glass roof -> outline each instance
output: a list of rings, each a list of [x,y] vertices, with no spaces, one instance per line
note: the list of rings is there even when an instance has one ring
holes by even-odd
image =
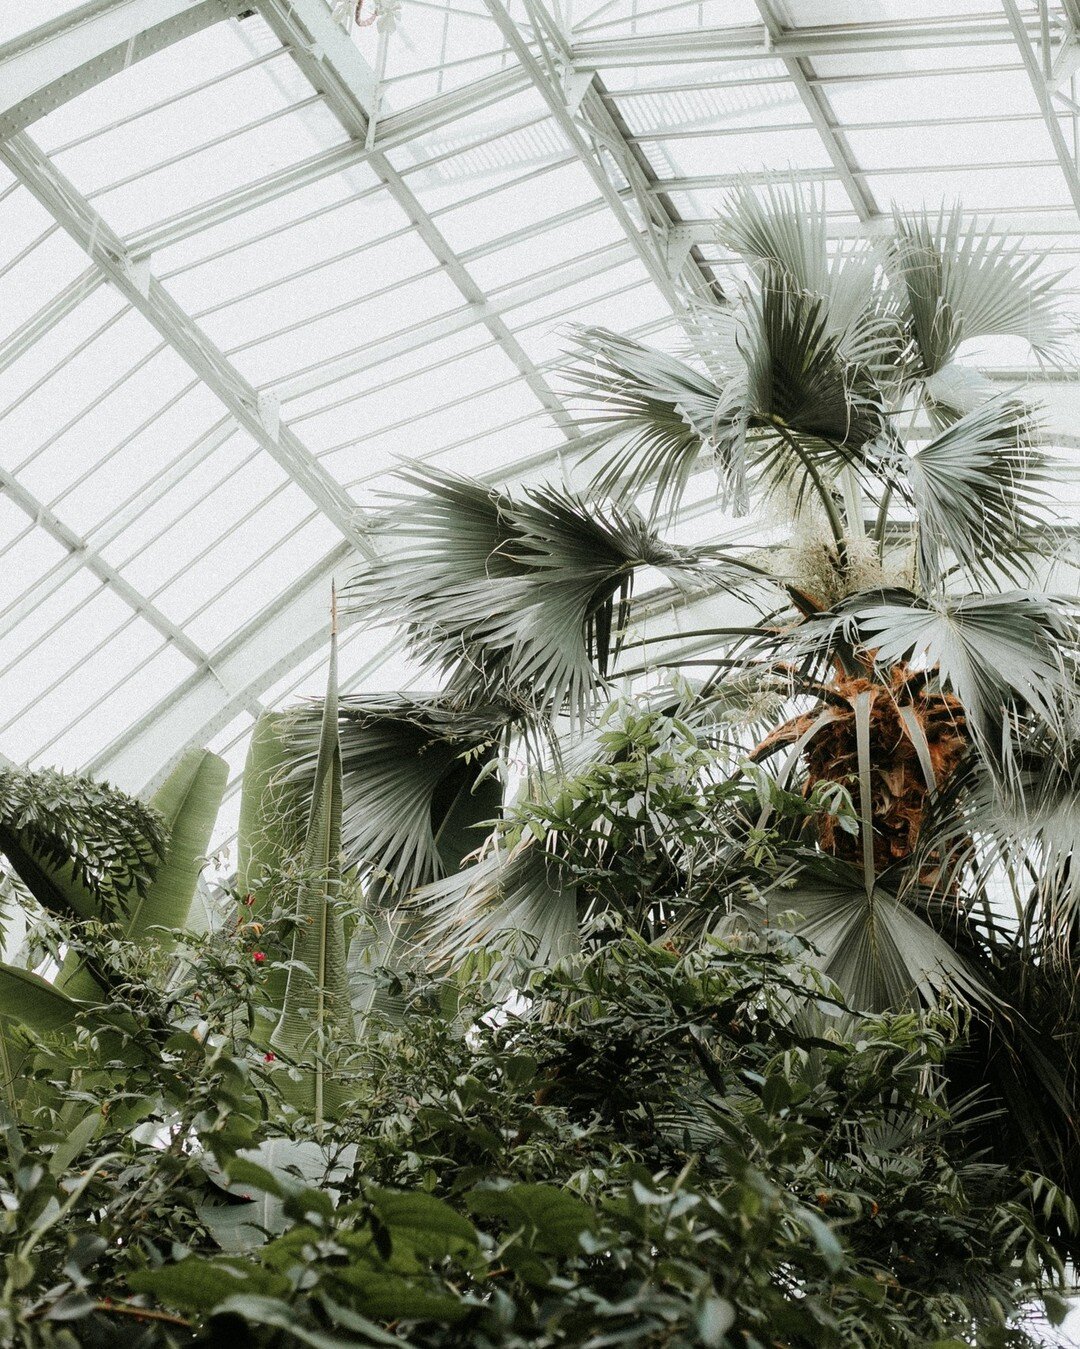
[[[563,400],[558,372],[569,323],[598,323],[678,349],[686,316],[733,273],[711,225],[735,174],[783,171],[822,183],[837,239],[868,231],[892,208],[960,201],[1033,249],[1049,250],[1072,292],[1080,285],[1079,0],[365,0],[9,0],[0,15],[0,744],[9,759],[93,770],[133,790],[154,784],[189,743],[209,743],[239,768],[258,711],[322,685],[328,589],[381,541],[370,529],[398,461],[417,457],[497,482],[573,476],[583,438]],[[1075,372],[1041,373],[1019,342],[985,342],[975,358],[997,379],[1039,384],[1062,458],[1066,497],[1078,499]],[[340,650],[345,689],[406,687],[415,677],[391,633],[350,627]],[[710,509],[706,480],[684,530],[705,534],[733,526]]]

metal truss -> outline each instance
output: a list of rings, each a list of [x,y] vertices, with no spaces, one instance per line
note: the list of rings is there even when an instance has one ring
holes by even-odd
[[[1055,106],[1055,94],[1062,94],[1054,74],[1049,13],[1043,0],[1040,34],[1042,47],[1042,62],[1035,43],[1015,0],[1002,0],[1009,26],[1029,78],[1075,209],[1080,213],[1080,172],[1077,165],[1074,121],[1074,146],[1070,148],[1061,127],[1058,110]],[[1063,52],[1075,51],[1077,30],[1072,26],[1063,43]],[[1071,110],[1074,115],[1080,110],[1073,101]],[[1071,19],[1075,19],[1076,5],[1069,11]]]
[[[133,259],[115,233],[24,132],[0,142],[0,158],[91,258],[120,294],[149,321],[233,415],[238,423],[262,446],[359,551],[368,556],[374,555],[359,520],[357,506],[280,418],[276,401],[258,393],[217,349],[150,272],[148,264]]]
[[[257,710],[257,697],[305,659],[322,648],[328,639],[328,596],[331,580],[343,583],[356,558],[348,543],[341,544],[290,585],[273,603],[207,656],[203,665],[84,765],[83,771],[104,776],[131,790],[152,790],[188,745],[210,741],[240,713]]]
[[[0,47],[0,139],[9,136],[134,62],[244,10],[244,0],[91,0],[54,21],[31,31],[23,38]]]
[[[813,71],[806,56],[791,52],[782,54],[781,58],[828,156],[860,220],[865,222],[880,216],[880,211],[863,175],[859,173],[843,135],[838,129],[825,95],[813,82]],[[771,0],[754,0],[767,30],[769,46],[774,50],[782,48],[787,34],[781,24]]]
[[[378,112],[375,78],[355,45],[332,18],[324,0],[257,0],[260,12],[314,88],[319,92],[354,142],[365,147],[368,164],[412,223],[416,232],[469,305],[474,308],[533,393],[569,441],[579,437],[574,421],[501,317],[489,308],[486,296],[405,181],[380,149],[368,144],[371,117]]]
[[[538,0],[525,0],[532,22],[536,53],[499,0],[483,0],[503,36],[549,108],[554,119],[633,246],[646,270],[677,316],[687,320],[692,299],[718,299],[716,284],[687,245],[671,243],[670,232],[677,221],[667,200],[654,194],[656,179],[617,122],[594,72],[577,69],[570,41]],[[621,191],[625,183],[638,209],[639,219],[635,219]],[[619,177],[613,177],[606,164],[612,165]]]
[[[579,36],[573,45],[574,60],[580,68],[602,69],[609,66],[663,66],[668,63],[679,63],[795,59],[978,46],[1010,46],[1014,40],[1011,27],[1005,20],[976,16],[913,21],[855,23],[833,26],[824,25],[777,31],[775,17],[758,24],[703,28],[681,32],[619,36],[591,39]],[[1027,32],[1037,31],[1038,20],[1026,15],[1021,19]]]

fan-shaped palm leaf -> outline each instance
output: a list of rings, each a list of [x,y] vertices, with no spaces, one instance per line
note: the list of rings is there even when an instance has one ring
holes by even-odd
[[[364,695],[339,702],[339,729],[342,763],[342,847],[347,863],[369,872],[375,885],[405,891],[458,870],[466,856],[480,846],[485,836],[476,826],[493,821],[502,805],[501,781],[491,770],[501,740],[516,716],[507,704],[485,703],[465,705],[448,695]],[[308,800],[320,744],[323,707],[318,702],[294,712],[287,734],[290,796]]]
[[[375,619],[407,616],[413,649],[424,663],[452,672],[451,692],[474,697],[478,686],[551,714],[566,707],[579,718],[615,652],[628,615],[635,569],[646,564],[661,569],[675,584],[691,582],[704,574],[698,554],[663,543],[634,509],[601,505],[555,489],[530,489],[520,500],[449,474],[428,470],[407,475],[410,481],[432,486],[422,497],[404,496],[394,516],[394,537],[400,547],[356,576],[349,591],[362,612]],[[729,571],[747,571],[732,559]]]
[[[739,417],[742,391],[736,378],[721,384],[681,360],[628,338],[599,328],[580,330],[576,335],[575,363],[566,370],[571,385],[589,409],[581,424],[606,430],[603,444],[585,457],[608,451],[614,442],[622,442],[594,478],[590,489],[600,495],[632,498],[652,489],[655,508],[664,502],[676,508],[703,455],[711,450],[719,462],[730,469],[740,441]]]
[[[941,370],[955,355],[960,343],[970,338],[994,335],[1013,335],[1025,338],[1040,357],[1053,361],[1060,357],[1066,329],[1056,291],[1061,277],[1043,271],[1044,258],[1003,236],[996,236],[974,220],[966,224],[959,206],[934,216],[927,212],[895,212],[897,236],[888,251],[890,269],[901,282],[910,330],[918,352],[918,373],[923,379]]]
[[[749,300],[741,345],[748,370],[747,411],[751,425],[780,428],[830,445],[835,456],[841,448],[853,453],[877,437],[882,428],[882,412],[877,392],[841,354],[839,338],[830,331],[827,298],[805,291],[779,267],[767,267],[758,293]]]
[[[1036,592],[1018,591],[989,596],[975,595],[929,602],[903,591],[865,592],[851,597],[827,613],[810,619],[800,630],[803,650],[829,650],[840,640],[873,657],[880,666],[891,667],[904,663],[935,672],[941,684],[962,702],[973,735],[996,763],[1014,758],[1010,717],[1029,710],[1059,738],[1065,733],[1067,711],[1076,692],[1077,620],[1074,605]]]
[[[995,1003],[994,995],[975,969],[919,914],[879,882],[867,890],[862,872],[842,862],[823,858],[804,864],[792,880],[769,891],[765,899],[773,910],[791,911],[800,916],[795,929],[816,951],[821,970],[838,985],[852,1005],[860,1010],[883,1011],[903,1006],[935,1005],[950,995],[988,1007]]]
[[[744,185],[733,190],[722,208],[717,224],[718,239],[738,254],[766,285],[774,275],[783,275],[797,289],[823,300],[822,319],[830,336],[837,339],[839,354],[852,365],[873,365],[883,376],[899,354],[901,332],[894,306],[885,297],[872,247],[864,240],[830,251],[824,193],[793,176],[770,177],[760,189]]]
[[[959,419],[904,461],[906,476],[919,524],[918,545],[922,575],[930,585],[940,584],[951,555],[974,579],[990,579],[1001,573],[1013,580],[1030,575],[1037,542],[1034,532],[1046,524],[1045,459],[1032,446],[1034,431],[1024,407],[1009,395],[994,399]]]
[[[579,946],[577,890],[557,857],[528,837],[509,850],[495,844],[475,865],[422,889],[414,896],[406,914],[406,931],[428,959],[435,964],[456,964],[471,950],[490,948],[526,956],[539,964],[548,964],[573,953]]]

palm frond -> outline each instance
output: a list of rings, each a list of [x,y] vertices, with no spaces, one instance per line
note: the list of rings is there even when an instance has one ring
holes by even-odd
[[[901,283],[910,330],[918,353],[919,373],[923,378],[933,375],[953,359],[960,344],[969,338],[1012,334],[1026,339],[1039,357],[1053,362],[1061,357],[1067,329],[1056,293],[1062,276],[1044,272],[1045,259],[1004,236],[996,236],[974,219],[967,224],[958,205],[949,210],[942,208],[935,218],[928,211],[906,212],[895,210],[896,236],[888,251],[890,269]]]
[[[523,957],[541,965],[550,964],[580,949],[577,888],[557,857],[529,837],[508,849],[496,841],[473,866],[417,891],[404,913],[406,934],[431,965],[455,965],[471,952],[483,948]]]
[[[905,590],[859,593],[803,625],[795,644],[805,652],[827,653],[842,641],[885,668],[906,664],[935,673],[940,685],[960,699],[975,740],[997,765],[1015,762],[1014,719],[1031,714],[1060,741],[1065,735],[1076,691],[1077,616],[1074,604],[1030,590],[923,601]]]
[[[935,1006],[952,996],[987,1007],[995,1002],[993,993],[974,968],[920,914],[880,883],[868,889],[861,870],[832,859],[820,858],[803,865],[793,878],[767,892],[766,900],[771,910],[796,913],[795,931],[814,948],[822,972],[835,981],[853,1007],[865,1011],[884,1011],[901,1007]]]
[[[1048,497],[1042,485],[1047,481],[1045,457],[1033,447],[1034,429],[1024,407],[1008,394],[982,405],[956,421],[903,462],[918,521],[918,545],[921,574],[930,586],[940,585],[951,555],[975,581],[1004,575],[1014,584],[1031,575],[1035,531],[1046,524]]]
[[[894,309],[886,300],[872,247],[865,239],[829,247],[824,191],[791,175],[771,175],[762,187],[736,186],[723,205],[717,225],[718,239],[742,258],[766,284],[778,273],[787,277],[794,287],[824,301],[823,318],[830,336],[837,338],[842,356],[856,365],[870,354],[865,345],[870,331],[879,329],[879,336],[888,322],[891,339],[887,354],[895,358],[899,336]]]
[[[590,485],[590,492],[619,499],[631,499],[651,489],[654,494],[654,510],[663,502],[675,509],[705,454],[729,469],[738,448],[740,391],[737,380],[723,385],[677,358],[599,327],[577,331],[574,363],[564,370],[574,394],[584,402],[586,412],[580,422],[605,432],[603,443],[585,456],[586,460],[604,452],[608,457]]]
[[[164,855],[168,836],[165,822],[155,809],[107,784],[48,769],[28,771],[0,766],[0,850],[40,904],[66,917],[107,921],[121,917],[131,903],[145,893]]]
[[[342,763],[342,849],[348,864],[366,871],[376,886],[404,892],[458,870],[466,856],[480,846],[485,835],[477,826],[493,821],[503,804],[500,779],[491,770],[503,736],[518,714],[506,703],[464,703],[447,695],[375,694],[340,699],[339,728]],[[307,800],[317,760],[324,704],[317,701],[293,713],[286,737],[289,794]]]
[[[827,298],[801,289],[786,272],[773,266],[765,270],[759,294],[752,296],[747,305],[741,349],[748,368],[747,411],[752,425],[782,427],[793,433],[826,442],[837,450],[858,451],[882,430],[882,410],[877,392],[842,355],[840,338],[829,330]]]
[[[617,650],[628,617],[636,568],[657,567],[676,585],[691,585],[705,577],[704,563],[697,553],[663,543],[634,508],[589,501],[579,495],[550,488],[530,488],[518,499],[450,474],[429,470],[407,474],[410,482],[432,485],[422,496],[403,495],[392,522],[397,549],[359,573],[349,588],[354,603],[367,618],[382,619],[406,615],[412,650],[424,664],[450,674],[449,692],[461,697],[476,696],[478,689],[547,715],[565,709],[580,720]],[[749,575],[746,566],[734,559],[709,560],[712,574]]]

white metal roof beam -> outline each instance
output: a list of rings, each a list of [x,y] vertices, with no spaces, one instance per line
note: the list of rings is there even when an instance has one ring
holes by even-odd
[[[791,80],[809,115],[830,162],[833,166],[860,220],[867,221],[880,216],[880,210],[863,176],[858,171],[843,134],[839,131],[826,95],[822,89],[813,85],[813,71],[807,57],[791,54],[782,57]],[[772,0],[754,0],[768,31],[770,44],[774,49],[783,42],[786,32],[776,13]]]
[[[536,30],[545,29],[539,57],[499,0],[483,0],[506,41],[550,109],[552,116],[595,184],[652,279],[676,315],[683,319],[688,317],[688,295],[717,299],[712,278],[701,269],[688,248],[671,251],[669,237],[673,220],[663,202],[650,197],[655,185],[614,119],[590,73],[576,70],[568,41],[540,4],[527,5]],[[643,219],[640,225],[631,214],[619,183],[613,180],[602,160],[600,147],[607,151],[637,202]]]
[[[74,97],[134,63],[194,33],[233,15],[245,8],[245,0],[91,0],[56,20],[34,29],[22,37],[0,47],[0,137],[10,136]]]
[[[268,452],[353,545],[367,556],[374,555],[359,518],[359,509],[336,480],[328,474],[290,428],[279,420],[275,403],[258,394],[186,314],[150,272],[148,264],[134,261],[120,239],[24,132],[0,144],[0,157],[84,250],[118,290],[144,316],[236,418],[237,422]]]
[[[1064,234],[1074,237],[1077,233],[1077,224],[1074,212],[1070,207],[1059,210],[1039,212],[996,210],[993,215],[972,211],[970,215],[979,218],[987,232],[999,235],[1019,236]],[[867,222],[833,218],[827,223],[829,239],[844,240],[860,238],[879,238],[890,234],[891,224],[888,216],[880,216]],[[704,219],[683,221],[676,229],[676,233],[689,235],[696,243],[717,243],[717,222]]]
[[[208,664],[208,656],[179,626],[165,615],[119,572],[31,493],[7,470],[0,468],[0,489],[38,525],[66,548],[71,556],[117,594],[119,598],[170,642],[188,659],[198,667]]]
[[[1027,72],[1046,125],[1054,150],[1076,211],[1080,215],[1080,174],[1074,154],[1067,142],[1055,109],[1053,95],[1030,33],[1014,0],[1002,0],[1009,26]]]
[[[351,549],[343,542],[290,586],[274,602],[210,654],[208,667],[195,672],[85,764],[82,771],[106,776],[129,790],[154,789],[189,744],[204,744],[223,729],[236,715],[250,709],[258,696],[326,642],[328,633],[328,591],[331,578],[343,581],[352,567]]]
[[[573,45],[573,58],[578,68],[624,67],[642,65],[657,67],[668,63],[734,61],[805,58],[978,46],[1008,46],[1013,41],[1009,24],[993,16],[982,15],[935,20],[812,26],[786,29],[773,39],[766,23],[591,39],[579,34]],[[1030,15],[1022,19],[1026,31],[1038,32],[1038,18]]]
[[[360,52],[334,20],[324,0],[257,0],[257,7],[314,88],[319,91],[352,139],[362,145],[366,142],[369,120],[377,94],[374,76]],[[368,154],[368,163],[414,225],[416,232],[470,306],[475,306],[484,323],[540,402],[546,408],[569,441],[580,435],[573,419],[504,321],[486,306],[486,296],[399,173],[377,146]]]
[[[5,340],[0,346],[0,374],[30,349],[54,327],[70,314],[104,282],[104,277],[97,267],[91,266],[55,296]]]

